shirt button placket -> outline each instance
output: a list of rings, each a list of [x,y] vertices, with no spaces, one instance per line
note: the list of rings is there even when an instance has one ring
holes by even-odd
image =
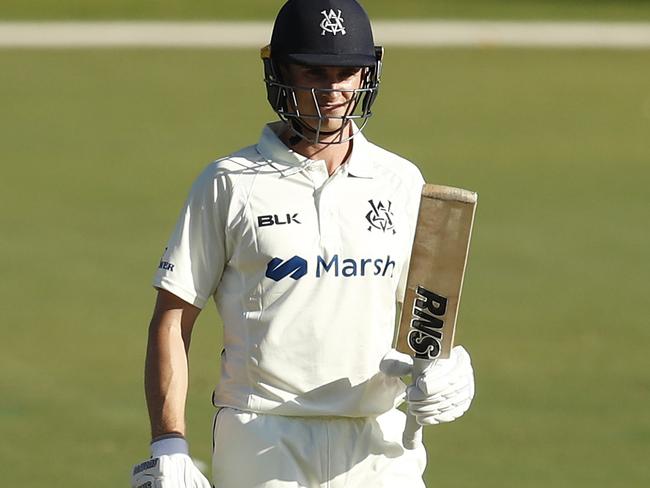
[[[339,203],[337,200],[337,177],[335,176],[327,181],[322,188],[319,203],[319,213],[321,216],[321,243],[327,254],[332,255],[340,252],[340,232],[336,209]]]
[[[322,183],[322,179],[319,173],[318,163],[314,162],[305,168],[303,175],[309,179],[313,188],[313,196],[317,219],[319,241],[322,248],[322,240],[324,224],[323,215],[321,207],[322,192],[323,190]]]

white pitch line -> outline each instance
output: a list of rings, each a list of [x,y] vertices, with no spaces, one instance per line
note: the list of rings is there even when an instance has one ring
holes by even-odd
[[[419,21],[379,21],[374,22],[375,37],[377,42],[388,46],[457,46],[464,47],[497,46],[563,48],[607,48],[640,49],[650,48],[650,23],[622,22],[544,22],[447,21],[443,20]],[[149,47],[178,48],[249,47],[260,47],[267,43],[270,37],[272,25],[266,22],[115,22],[0,22],[0,48],[95,48]]]
[[[398,23],[388,22],[377,23],[377,37],[386,39],[385,43],[393,45],[436,46],[506,46],[566,48],[582,47],[601,48],[650,48],[650,23],[608,23],[586,22],[543,22],[539,21],[519,22],[473,21],[432,21],[430,22],[402,22]]]
[[[272,25],[267,23],[245,22],[58,22],[19,23],[0,23],[0,46],[9,47],[43,48],[130,47],[175,47],[184,48],[207,47],[259,47],[268,42]]]

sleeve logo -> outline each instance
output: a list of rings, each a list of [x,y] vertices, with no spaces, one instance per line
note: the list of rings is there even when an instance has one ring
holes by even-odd
[[[165,260],[165,255],[167,252],[168,248],[165,248],[163,255],[160,260],[158,268],[162,270],[167,271],[173,272],[174,270],[175,265],[169,261]]]

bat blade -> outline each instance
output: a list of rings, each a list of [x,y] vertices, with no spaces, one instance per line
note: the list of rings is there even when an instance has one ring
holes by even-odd
[[[413,378],[417,377],[433,360],[448,358],[453,347],[455,328],[477,201],[477,194],[468,190],[438,185],[426,184],[423,188],[409,268],[404,301],[396,335],[396,349],[414,358]],[[405,447],[412,449],[421,444],[421,428],[410,414],[403,438]]]

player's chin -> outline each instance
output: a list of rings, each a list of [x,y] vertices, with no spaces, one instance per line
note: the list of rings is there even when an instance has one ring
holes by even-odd
[[[320,127],[321,131],[329,132],[333,132],[338,131],[342,128],[349,123],[349,119],[346,119],[344,113],[337,113],[335,114],[324,114],[320,122]]]
[[[349,113],[349,108],[347,104],[340,104],[330,107],[320,107],[321,116],[325,119],[332,121],[342,121]]]

